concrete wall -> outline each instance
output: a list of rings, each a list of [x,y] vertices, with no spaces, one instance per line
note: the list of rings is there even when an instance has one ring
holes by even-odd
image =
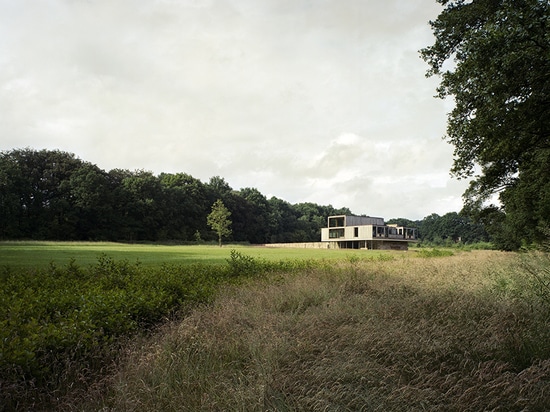
[[[297,243],[281,243],[265,244],[264,247],[283,248],[300,248],[321,249],[329,249],[329,242],[305,242],[301,243],[299,242]]]
[[[365,225],[361,226],[347,226],[343,228],[321,228],[321,241],[339,241],[348,240],[352,241],[361,240],[369,240],[373,239],[372,233],[373,229],[373,225]],[[344,229],[344,237],[338,238],[329,238],[329,229]],[[355,236],[355,231],[356,227],[358,230],[358,237]]]

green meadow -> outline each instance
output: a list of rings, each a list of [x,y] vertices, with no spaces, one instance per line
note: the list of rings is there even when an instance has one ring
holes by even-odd
[[[354,260],[354,255],[336,250],[271,248],[236,245],[192,245],[188,246],[81,242],[8,242],[0,242],[0,381],[8,386],[2,389],[0,404],[11,406],[39,404],[47,408],[50,392],[65,392],[69,383],[76,379],[86,382],[98,379],[106,365],[115,361],[125,339],[145,333],[170,318],[179,317],[190,308],[211,303],[222,285],[237,284],[249,278],[261,277],[267,274],[300,272],[317,266],[332,265],[339,261]],[[383,253],[369,253],[362,256],[386,259],[391,255]],[[84,377],[81,370],[88,371]]]
[[[216,245],[168,245],[146,244],[132,244],[101,242],[68,242],[6,241],[0,243],[0,266],[16,269],[35,268],[44,268],[53,263],[59,266],[66,265],[73,260],[80,266],[88,266],[94,264],[100,256],[105,255],[115,260],[125,260],[131,263],[139,262],[141,265],[151,267],[166,264],[223,264],[230,256],[231,250],[237,250],[242,254],[271,261],[301,259],[313,259],[338,260],[355,252],[351,251],[320,249],[309,249],[275,248],[255,246],[227,245],[220,247]],[[373,252],[366,252],[374,256],[391,252]]]

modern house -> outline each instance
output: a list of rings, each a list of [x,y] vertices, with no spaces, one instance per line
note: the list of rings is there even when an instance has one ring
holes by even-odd
[[[383,249],[408,250],[408,243],[417,241],[416,229],[399,226],[390,224],[386,225],[383,218],[377,217],[344,215],[328,216],[328,228],[321,228],[321,242],[328,242],[328,248],[353,249]]]

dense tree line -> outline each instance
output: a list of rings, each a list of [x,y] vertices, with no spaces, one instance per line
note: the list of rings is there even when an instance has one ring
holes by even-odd
[[[17,149],[0,153],[0,239],[108,240],[115,241],[209,241],[217,239],[216,233],[208,226],[207,218],[214,203],[219,199],[231,213],[231,236],[226,240],[258,244],[266,243],[319,241],[321,228],[326,226],[328,216],[338,214],[351,214],[350,209],[306,203],[292,204],[276,197],[267,198],[255,188],[233,189],[222,177],[214,176],[206,184],[186,173],[154,175],[150,172],[141,170],[134,171],[114,169],[107,172],[92,164],[79,159],[73,154],[60,151]],[[393,219],[388,222],[418,228],[421,238],[430,243],[457,242],[471,243],[488,239],[482,225],[473,223],[466,217],[453,212],[442,216],[433,214],[420,221]]]
[[[421,241],[421,245],[452,246],[459,244],[470,244],[482,242],[490,242],[491,238],[489,234],[482,223],[474,221],[471,217],[463,213],[450,212],[441,216],[435,213],[429,215],[418,221],[414,221],[402,218],[387,220],[389,224],[397,224],[401,226],[418,228],[418,236]]]
[[[186,173],[152,175],[149,171],[140,170],[134,171],[116,169],[106,172],[95,165],[78,159],[74,154],[53,150],[17,149],[0,153],[0,239],[106,240],[119,241],[166,240],[191,241],[216,239],[216,235],[207,224],[207,217],[215,201],[220,199],[231,212],[232,234],[228,240],[242,242],[259,243],[317,241],[329,215],[351,212],[346,208],[341,209],[309,203],[292,204],[275,197],[268,199],[255,188],[232,189],[222,177],[214,176],[206,184]]]

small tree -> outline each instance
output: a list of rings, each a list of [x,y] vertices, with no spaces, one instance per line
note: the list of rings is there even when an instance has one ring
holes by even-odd
[[[212,206],[211,213],[207,217],[207,222],[210,227],[218,234],[219,246],[222,247],[222,237],[230,235],[233,232],[230,228],[231,222],[230,218],[231,213],[225,206],[219,198]]]

